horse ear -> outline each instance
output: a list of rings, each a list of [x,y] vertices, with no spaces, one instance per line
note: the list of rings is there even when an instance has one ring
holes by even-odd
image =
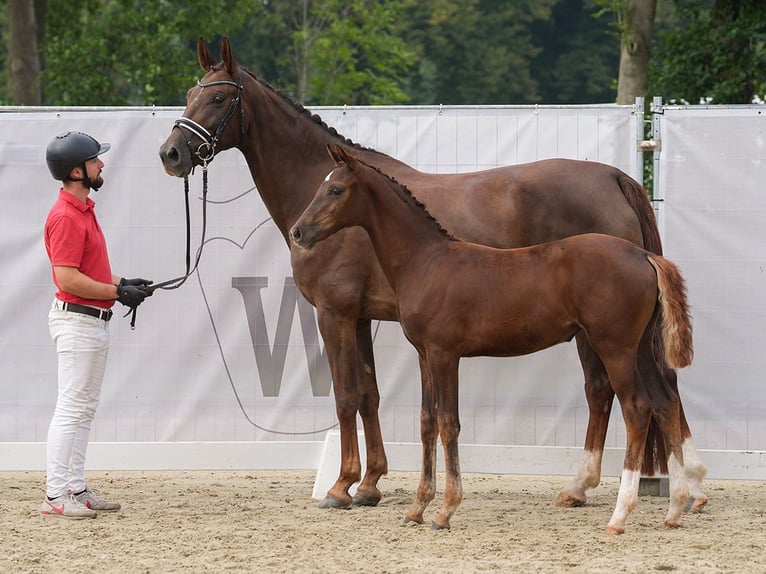
[[[198,40],[197,48],[198,60],[203,70],[208,71],[215,65],[216,61],[214,57],[211,53],[201,37]]]
[[[232,52],[230,44],[228,37],[224,36],[222,40],[222,44],[221,51],[222,60],[228,73],[233,76],[238,69],[238,64],[234,58]]]

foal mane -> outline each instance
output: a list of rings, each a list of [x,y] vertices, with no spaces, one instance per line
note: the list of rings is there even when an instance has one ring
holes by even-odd
[[[407,203],[412,203],[425,218],[433,224],[442,235],[452,241],[458,241],[458,239],[445,229],[437,219],[431,214],[423,203],[419,201],[407,186],[399,182],[393,177],[385,173],[378,167],[367,163],[357,158],[356,159],[358,162],[368,167],[382,176],[386,180],[390,187],[401,199]]]

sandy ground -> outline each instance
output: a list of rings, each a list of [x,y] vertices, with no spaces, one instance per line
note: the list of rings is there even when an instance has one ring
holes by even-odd
[[[402,525],[402,518],[414,495],[418,477],[415,473],[392,473],[381,481],[384,498],[378,507],[323,511],[311,497],[315,475],[312,471],[204,472],[91,472],[90,485],[123,504],[121,512],[100,514],[97,519],[75,521],[41,516],[38,512],[45,476],[39,472],[0,472],[0,573],[54,573],[287,572],[291,573],[528,572],[562,573],[667,572],[716,573],[766,572],[766,484],[752,481],[705,481],[709,504],[701,513],[685,515],[682,529],[668,530],[662,525],[668,498],[644,496],[629,519],[625,535],[609,536],[603,532],[612,512],[618,485],[617,479],[605,479],[583,508],[563,509],[552,505],[557,493],[567,482],[566,477],[463,474],[464,500],[453,519],[451,531],[432,531],[429,526]],[[441,504],[441,489],[426,515],[429,520]]]

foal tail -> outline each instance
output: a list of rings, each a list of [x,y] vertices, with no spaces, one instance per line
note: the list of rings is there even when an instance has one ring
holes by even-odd
[[[692,328],[685,281],[676,265],[663,257],[653,254],[647,254],[647,258],[657,272],[658,296],[662,311],[661,328],[665,358],[669,366],[676,369],[685,367],[691,364],[693,356]]]

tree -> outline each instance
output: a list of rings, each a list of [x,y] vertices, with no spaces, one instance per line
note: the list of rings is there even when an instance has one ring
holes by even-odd
[[[615,102],[616,98],[617,78],[619,67],[619,54],[616,48],[619,44],[619,34],[616,26],[605,26],[594,0],[559,0],[553,7],[550,18],[532,24],[532,31],[541,47],[541,52],[532,62],[531,75],[539,83],[540,103],[553,104],[585,104]]]
[[[40,72],[41,68],[39,42],[43,38],[44,26],[45,0],[33,2],[26,0],[8,0],[8,67],[12,102],[16,105],[40,105],[42,101],[42,87],[40,81]],[[39,22],[37,17],[43,17]]]
[[[211,37],[239,30],[253,9],[252,0],[166,0],[162,2],[139,0],[49,0],[48,31],[45,51],[47,63],[43,76],[46,87],[46,103],[52,105],[180,105],[184,103],[186,90],[200,75],[196,55],[196,41],[199,36]]]
[[[271,0],[260,7],[257,16],[251,18],[243,31],[231,38],[240,62],[247,62],[267,80],[276,84],[299,102],[315,105],[362,104],[391,104],[406,101],[408,97],[403,88],[403,80],[413,62],[414,53],[397,32],[402,10],[402,0],[388,0],[384,2],[373,0]]]
[[[531,24],[549,18],[555,0],[520,0],[513,2],[502,0],[410,0],[407,5],[408,39],[416,43],[421,61],[409,80],[412,90],[420,93],[419,104],[502,104],[539,102],[538,84],[531,72],[532,62],[541,49],[532,32]]]
[[[668,100],[688,103],[749,104],[756,98],[766,99],[766,2],[762,0],[717,0],[713,2],[696,0],[674,0],[676,18],[659,30],[652,65],[652,90]]]
[[[602,13],[611,12],[616,16],[620,39],[620,59],[617,90],[617,103],[630,105],[634,103],[636,97],[644,97],[648,94],[650,52],[652,33],[656,11],[657,0],[595,0],[602,8]]]

